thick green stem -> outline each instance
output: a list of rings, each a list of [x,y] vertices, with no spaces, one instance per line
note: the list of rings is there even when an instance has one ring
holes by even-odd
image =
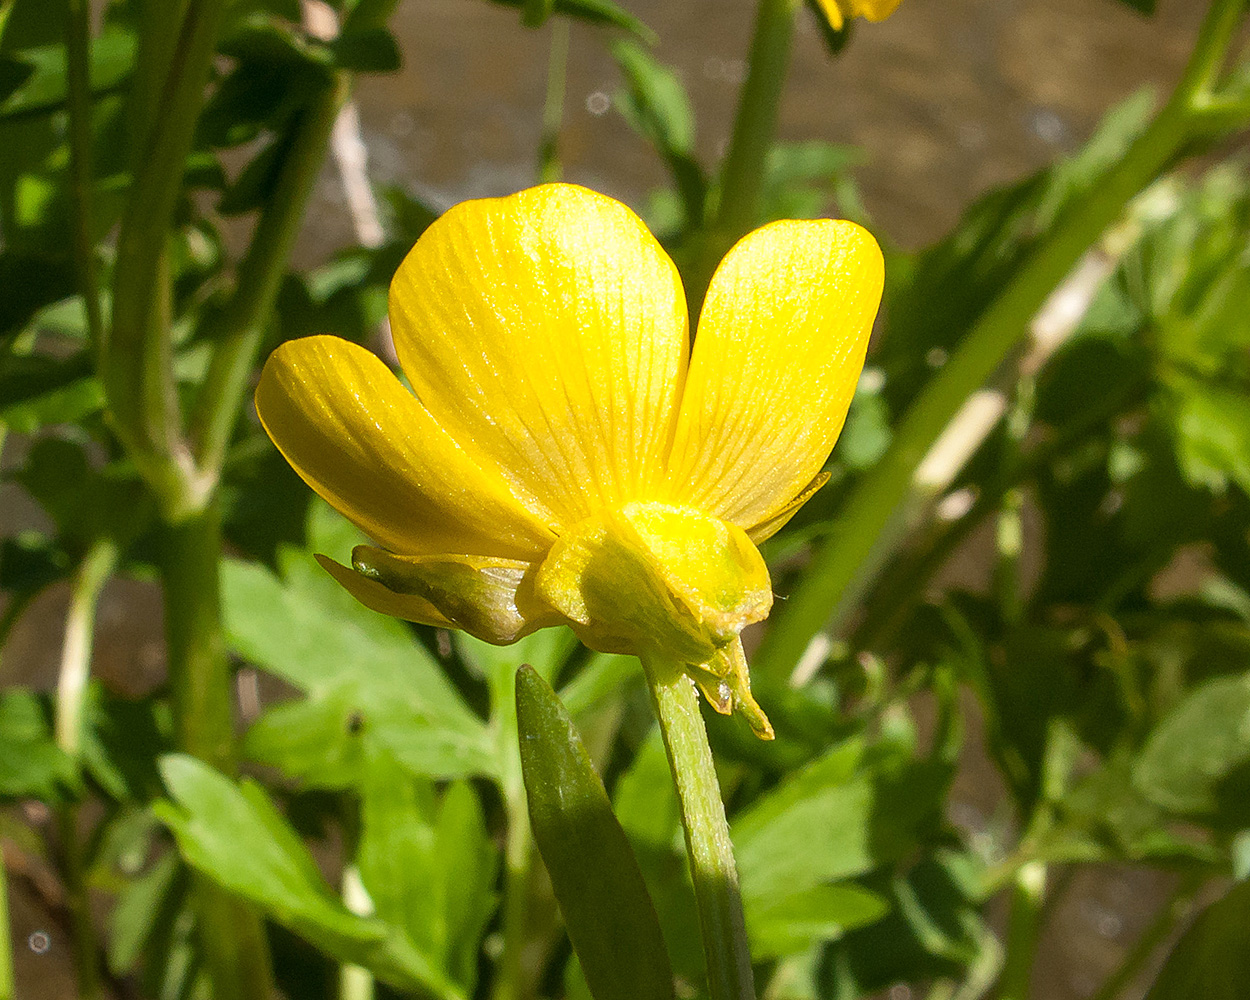
[[[221,624],[218,566],[221,553],[220,514],[215,501],[196,514],[163,528],[161,558],[170,687],[176,746],[232,776],[236,768],[231,675]],[[198,926],[216,1000],[262,1000],[272,995],[272,977],[264,928],[256,913],[205,879],[198,878],[195,887]]]
[[[264,329],[273,310],[310,195],[324,162],[334,124],[351,91],[351,77],[341,73],[301,111],[275,190],[265,204],[249,249],[238,269],[238,285],[218,329],[217,344],[192,419],[191,436],[196,445],[198,467],[204,484],[215,484],[238,416]]]
[[[997,989],[998,1000],[1028,1000],[1033,966],[1036,954],[1045,894],[1047,870],[1044,862],[1030,861],[1019,869],[1014,878],[1004,963]]]
[[[1194,111],[1222,58],[1244,0],[1214,0],[1187,72],[1171,98],[1121,160],[1064,215],[963,338],[960,345],[907,411],[885,456],[855,486],[796,590],[781,607],[752,663],[755,669],[778,680],[786,678],[816,633],[828,625],[840,631],[886,558],[879,543],[889,531],[891,546],[902,541],[904,531],[890,531],[913,507],[924,486],[916,482],[916,470],[937,438],[968,397],[983,384],[1027,332],[1030,320],[1062,279],[1133,198],[1175,160],[1191,136]]]
[[[102,374],[114,428],[158,497],[167,520],[175,520],[202,505],[203,499],[183,436],[172,364],[167,243],[214,51],[217,33],[225,5],[224,0],[189,0],[168,71],[136,171],[135,181],[119,232],[113,294],[112,328],[106,337],[102,354]]]
[[[100,307],[93,207],[93,174],[91,153],[92,131],[92,101],[89,74],[91,38],[90,27],[90,7],[87,0],[69,0],[66,27],[67,75],[71,172],[75,212],[74,228],[80,293],[82,297],[91,344],[99,351],[103,336],[103,326]]]
[[[714,223],[704,236],[699,253],[687,276],[687,289],[692,317],[696,316],[712,274],[727,250],[757,222],[769,151],[774,143],[780,102],[789,64],[795,17],[802,0],[760,0],[750,52],[748,72],[741,91],[733,132],[722,172],[718,210]]]
[[[679,666],[660,657],[647,657],[643,662],[678,795],[703,941],[711,1000],[755,1000],[753,976],[735,860],[724,807],[694,683]]]

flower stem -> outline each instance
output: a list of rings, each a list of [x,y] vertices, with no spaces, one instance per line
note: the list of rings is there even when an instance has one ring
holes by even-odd
[[[756,223],[768,154],[774,142],[781,96],[789,65],[795,17],[802,0],[759,0],[749,59],[748,72],[741,91],[732,136],[723,166],[717,215],[701,246],[699,254],[691,268],[687,283],[691,315],[696,316],[712,274],[729,248]]]
[[[562,175],[562,166],[559,143],[565,105],[570,29],[568,19],[556,18],[551,21],[551,39],[546,90],[543,113],[543,129],[539,152],[538,178],[541,183],[559,181]]]
[[[216,501],[203,510],[163,529],[160,567],[165,601],[166,635],[175,739],[178,749],[195,756],[231,776],[236,767],[231,677],[221,625],[218,566],[221,550],[220,517]],[[273,994],[272,977],[264,928],[256,913],[204,878],[197,878],[194,889],[201,939],[216,1000],[263,1000]]]
[[[503,948],[499,964],[498,974],[492,994],[494,1000],[527,1000],[531,993],[527,986],[523,956],[525,942],[533,848],[533,840],[523,786],[519,795],[508,794],[506,803],[507,835],[505,846],[504,908],[503,915]]]
[[[734,856],[726,816],[695,685],[679,665],[653,655],[642,660],[678,794],[703,941],[711,1000],[755,1000],[752,968]]]
[[[895,530],[924,490],[916,482],[916,471],[935,441],[969,395],[981,386],[1027,331],[1031,319],[1055,287],[1128,203],[1178,157],[1191,137],[1214,70],[1221,63],[1241,11],[1243,0],[1213,0],[1188,69],[1168,102],[1121,159],[1066,212],[965,335],[945,366],[933,377],[906,412],[885,455],[854,487],[799,585],[777,613],[753,662],[755,671],[783,680],[798,662],[812,637],[829,623],[839,632],[887,559],[883,547],[901,544],[906,532]]]

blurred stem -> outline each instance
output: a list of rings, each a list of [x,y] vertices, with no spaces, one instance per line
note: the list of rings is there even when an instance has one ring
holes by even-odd
[[[89,0],[68,0],[66,28],[67,72],[70,154],[73,197],[75,205],[75,239],[80,293],[83,299],[89,338],[94,349],[99,351],[103,336],[103,325],[100,308],[93,205],[92,130],[92,103],[89,74],[91,38]]]
[[[1107,227],[1118,218],[1129,202],[1176,159],[1192,136],[1199,112],[1194,109],[1211,80],[1212,68],[1220,65],[1239,17],[1244,0],[1213,0],[1187,71],[1168,102],[1120,160],[1063,215],[965,335],[944,367],[931,379],[906,412],[885,455],[854,487],[797,587],[777,613],[753,662],[754,669],[780,680],[788,676],[815,634],[828,626],[839,633],[889,555],[883,549],[901,544],[907,533],[887,530],[925,499],[914,475],[931,447],[966,399],[982,385],[1028,331],[1030,321],[1047,297]]]
[[[1090,1000],[1116,1000],[1137,976],[1162,943],[1170,937],[1178,924],[1187,918],[1194,906],[1194,898],[1204,881],[1202,877],[1190,874],[1182,878],[1172,895],[1128,951],[1121,962]]]
[[[100,539],[93,544],[75,573],[67,615],[58,682],[55,716],[55,736],[58,747],[76,761],[80,754],[84,704],[89,676],[96,610],[102,589],[115,567],[118,555],[116,544],[109,539]]]
[[[566,92],[567,67],[570,37],[570,27],[567,18],[552,19],[551,37],[546,94],[543,115],[543,130],[539,154],[538,180],[542,183],[559,181],[562,175],[559,142],[563,118]]]
[[[533,994],[526,982],[523,958],[533,851],[533,841],[523,784],[519,789],[506,790],[507,837],[505,847],[505,889],[503,920],[503,949],[492,995],[495,1000],[527,1000]]]
[[[136,168],[135,180],[119,231],[113,290],[112,328],[105,338],[101,366],[113,427],[158,497],[166,521],[178,520],[204,504],[181,431],[181,422],[172,365],[168,247],[176,207],[181,193],[186,159],[190,151],[225,4],[224,0],[188,0],[176,47],[168,62],[168,68]],[[155,17],[167,32],[171,26],[166,16]],[[145,51],[145,58],[156,61],[162,53]],[[155,75],[152,62],[140,71]]]
[[[231,676],[221,625],[218,566],[221,553],[220,512],[215,501],[178,524],[165,524],[161,539],[160,566],[165,601],[166,637],[175,740],[178,750],[194,755],[231,777],[236,768]],[[212,985],[213,1000],[263,1000],[273,994],[271,969],[263,925],[255,912],[201,876],[194,885],[199,931]]]
[[[678,664],[658,656],[647,656],[643,663],[678,795],[702,935],[711,1000],[755,1000],[753,976],[735,860],[725,811],[694,683]]]
[[[374,1000],[375,992],[374,978],[369,970],[358,965],[342,964],[339,971],[339,1000]],[[371,916],[373,912],[372,902],[362,882],[359,871],[354,863],[344,867],[342,878],[342,895],[346,908],[353,913],[363,916]]]
[[[1014,876],[1004,962],[996,993],[999,1000],[1027,1000],[1030,994],[1030,984],[1041,924],[1042,909],[1045,898],[1047,871],[1045,863],[1034,860],[1022,865]]]
[[[197,464],[204,482],[215,485],[238,417],[263,333],[273,311],[294,243],[299,233],[310,196],[325,160],[334,124],[351,91],[351,76],[337,72],[332,82],[308,102],[295,126],[276,187],[264,206],[250,246],[238,268],[238,285],[215,334],[216,346],[191,420],[191,437],[197,448]]]
[[[0,850],[0,1000],[14,1000],[15,992],[13,972],[11,938],[8,903],[8,890],[7,873],[2,850]]]
[[[788,70],[795,18],[802,0],[759,0],[749,59],[748,72],[741,91],[731,140],[722,171],[717,215],[688,274],[687,288],[692,318],[696,316],[711,277],[720,261],[733,244],[756,224],[768,155],[774,143],[781,96]]]
[[[77,764],[81,754],[83,711],[90,673],[96,612],[103,587],[115,568],[119,550],[110,539],[100,539],[93,544],[75,573],[66,620],[55,709],[55,736],[58,747]],[[75,972],[80,1000],[94,1000],[102,996],[98,962],[98,943],[93,922],[86,880],[83,844],[78,831],[78,807],[71,802],[55,809],[62,854],[62,873],[66,894],[66,907],[70,915]]]

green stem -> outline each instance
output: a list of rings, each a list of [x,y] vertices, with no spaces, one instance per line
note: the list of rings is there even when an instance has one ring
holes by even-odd
[[[732,135],[722,171],[718,212],[710,231],[706,233],[698,255],[690,270],[687,283],[692,317],[696,316],[711,277],[723,256],[737,240],[756,224],[769,151],[774,143],[781,96],[789,65],[795,17],[802,0],[760,0],[749,57],[748,72],[741,91]]]
[[[1116,1000],[1120,995],[1138,975],[1164,941],[1170,938],[1176,926],[1186,918],[1193,909],[1195,895],[1204,881],[1200,877],[1188,876],[1181,880],[1173,894],[1132,946],[1121,962],[1090,1000]]]
[[[103,586],[112,573],[118,557],[116,543],[104,538],[93,544],[75,574],[67,615],[58,682],[55,719],[55,734],[57,746],[75,761],[80,755],[83,709],[89,676],[96,609]]]
[[[238,269],[238,284],[215,336],[217,344],[192,417],[191,436],[196,445],[197,463],[203,485],[208,488],[217,481],[250,377],[264,329],[272,313],[309,198],[322,167],[337,116],[350,95],[351,76],[340,72],[324,91],[311,99],[293,128],[293,134],[276,187],[266,203],[249,248]]]
[[[7,873],[2,850],[0,850],[0,1000],[14,1000],[15,996],[8,901],[8,892]]]
[[[552,20],[551,37],[546,94],[543,113],[543,132],[540,145],[538,177],[541,183],[559,181],[562,175],[559,143],[564,111],[570,32],[569,22],[564,17]]]
[[[167,245],[215,47],[216,36],[225,6],[224,0],[189,0],[169,69],[136,172],[135,182],[119,231],[113,293],[112,325],[102,353],[102,374],[114,428],[160,500],[166,520],[177,520],[204,503],[182,434],[170,344],[170,297]]]
[[[1025,1000],[1029,997],[1032,972],[1041,924],[1041,916],[1045,895],[1047,871],[1044,863],[1036,860],[1027,863],[1018,870],[1013,882],[1005,958],[997,989],[998,1000]]]
[[[75,805],[67,804],[56,808],[56,822],[61,848],[61,870],[65,891],[65,905],[68,912],[72,929],[72,947],[78,996],[79,1000],[102,1000],[98,944],[92,917],[89,894],[86,882],[86,867],[83,844],[78,827],[79,808]]]
[[[694,683],[679,666],[660,657],[647,657],[643,662],[679,800],[704,947],[711,1000],[755,1000],[753,976],[736,867],[725,811]]]
[[[503,947],[496,980],[492,993],[493,1000],[528,1000],[532,993],[528,986],[523,958],[528,914],[527,900],[529,896],[534,846],[523,785],[518,793],[507,793],[506,810],[508,827],[505,848],[505,867],[503,925]]]
[[[221,552],[220,517],[216,501],[175,525],[163,526],[160,565],[165,603],[166,635],[175,742],[179,750],[193,755],[231,776],[236,768],[231,673],[221,626],[218,566]],[[274,993],[264,926],[254,912],[204,878],[198,878],[194,887],[199,931],[216,1000],[263,1000]]]
[[[780,609],[753,660],[755,670],[784,680],[814,635],[829,624],[840,631],[886,559],[879,542],[897,519],[913,508],[924,488],[915,482],[916,469],[965,400],[985,382],[1027,331],[1029,322],[1053,290],[1088,248],[1123,211],[1128,202],[1171,164],[1191,137],[1195,102],[1201,97],[1229,42],[1243,0],[1214,0],[1187,71],[1167,104],[1121,159],[1059,221],[966,334],[944,367],[935,375],[906,412],[885,455],[855,486],[795,591]],[[891,545],[902,543],[903,531],[891,532]]]
[[[91,38],[90,27],[90,8],[88,0],[69,0],[66,25],[67,77],[71,173],[75,212],[74,228],[80,292],[83,299],[90,342],[99,351],[103,336],[103,323],[100,309],[93,206],[93,174],[91,153],[92,131],[92,99],[89,75]]]

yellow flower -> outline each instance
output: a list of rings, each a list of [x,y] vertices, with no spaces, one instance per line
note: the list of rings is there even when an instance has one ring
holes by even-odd
[[[891,15],[902,0],[815,0],[817,6],[827,19],[834,30],[841,30],[845,19],[861,16],[871,21],[877,22],[882,21]]]
[[[637,216],[617,201],[573,185],[551,183],[505,198],[463,202],[429,227],[400,267],[391,287],[390,314],[396,347],[411,393],[373,353],[326,335],[285,343],[266,362],[255,397],[260,421],[302,479],[380,545],[357,547],[350,568],[319,556],[326,569],[362,603],[385,614],[465,631],[495,644],[509,643],[538,628],[565,623],[594,650],[665,656],[683,662],[718,711],[740,708],[762,736],[772,732],[750,693],[739,632],[767,615],[772,599],[769,575],[755,545],[779,529],[824,481],[823,466],[845,419],[883,288],[883,258],[872,236],[852,222],[777,221],[743,238],[722,262],[707,291],[693,353],[689,350],[686,300],[676,268]]]

